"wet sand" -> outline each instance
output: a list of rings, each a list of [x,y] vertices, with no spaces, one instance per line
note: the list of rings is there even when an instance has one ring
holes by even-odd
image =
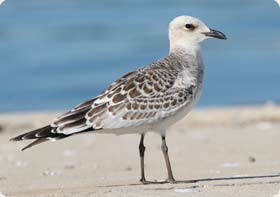
[[[280,107],[272,105],[267,106],[202,109],[195,110],[186,118],[170,128],[167,137],[167,141],[174,174],[175,178],[182,182],[175,184],[161,184],[143,185],[138,181],[140,177],[138,145],[139,141],[139,135],[116,136],[105,134],[87,134],[79,135],[63,140],[55,142],[48,142],[23,152],[19,150],[29,142],[10,142],[8,139],[22,132],[38,127],[43,126],[53,120],[60,113],[56,112],[40,112],[0,114],[0,192],[6,196],[157,196],[181,196],[234,197],[238,196],[247,197],[274,197],[280,189]],[[161,140],[157,134],[149,133],[145,139],[146,151],[146,174],[148,180],[164,180],[167,174],[162,153],[160,147]]]

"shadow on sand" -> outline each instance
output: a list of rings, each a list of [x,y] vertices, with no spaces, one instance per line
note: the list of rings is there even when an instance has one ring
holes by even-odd
[[[280,174],[271,174],[269,175],[248,176],[239,176],[223,177],[205,178],[201,179],[185,180],[179,180],[171,184],[190,184],[204,182],[209,182],[222,181],[241,180],[250,180],[259,179],[276,178],[280,178]],[[126,186],[130,186],[145,185],[141,183],[134,183],[132,184],[118,184],[114,185],[98,186],[101,187],[117,187]],[[147,185],[152,184],[156,185],[157,184],[167,184],[170,182],[166,181],[149,181],[148,180]],[[271,181],[267,183],[280,183],[280,179],[279,181]],[[230,185],[232,184],[227,184]]]
[[[267,184],[271,184],[280,183],[280,180],[273,180],[268,178],[280,178],[280,174],[272,174],[270,175],[248,176],[235,176],[227,177],[209,178],[189,180],[184,180],[176,181],[176,183],[172,184],[171,183],[168,187],[164,188],[144,188],[144,190],[169,190],[174,189],[176,184],[191,184],[186,187],[189,188],[195,188],[202,187],[205,185],[191,185],[195,183],[208,182],[228,181],[225,183],[212,184],[211,186],[215,187],[228,186],[237,186],[252,185]],[[104,185],[98,186],[90,185],[86,186],[70,187],[66,187],[60,188],[62,187],[54,188],[45,188],[26,191],[20,191],[16,192],[8,193],[8,195],[16,196],[17,195],[31,195],[50,194],[61,193],[65,192],[65,194],[73,192],[84,191],[93,191],[97,188],[123,187],[134,186],[141,186],[146,187],[142,183],[138,182],[140,183],[126,184],[120,184]],[[147,183],[149,184],[147,185],[160,185],[168,183],[167,181],[152,181]],[[229,182],[233,180],[247,180],[247,182],[235,183]],[[257,182],[249,182],[249,180],[254,180],[254,179],[270,179],[266,180],[262,180]],[[173,186],[169,186],[171,185],[175,185]]]

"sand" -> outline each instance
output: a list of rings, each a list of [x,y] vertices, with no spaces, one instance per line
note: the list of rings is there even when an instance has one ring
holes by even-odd
[[[131,135],[117,136],[105,134],[86,134],[80,135],[56,142],[48,142],[23,152],[19,150],[29,142],[10,142],[8,139],[20,133],[36,127],[43,126],[55,118],[60,112],[40,112],[0,114],[0,197],[5,196],[101,196],[156,196],[235,197],[276,197],[280,189],[280,107],[272,105],[265,106],[203,109],[195,110],[186,118],[170,128],[167,139],[175,179],[182,181],[176,184],[161,184],[143,185],[138,181],[140,177],[138,145],[139,141],[139,135]],[[145,143],[146,147],[146,174],[148,180],[162,180],[166,178],[166,169],[160,147],[161,140],[157,134],[152,133],[147,135]]]

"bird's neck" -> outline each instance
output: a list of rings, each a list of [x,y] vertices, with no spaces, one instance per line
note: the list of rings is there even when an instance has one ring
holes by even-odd
[[[189,56],[189,55],[193,56],[197,57],[196,56],[200,55],[200,47],[198,43],[186,42],[188,43],[181,41],[183,42],[179,41],[175,42],[170,41],[170,49],[169,53],[179,53],[184,54]]]
[[[200,47],[198,44],[186,45],[176,44],[178,45],[170,45],[170,51],[169,56],[172,57],[177,57],[173,59],[177,59],[177,63],[173,66],[177,68],[181,74],[182,75],[181,79],[184,79],[180,82],[187,85],[192,84],[201,87],[203,78],[204,68]]]
[[[199,69],[203,69],[203,62],[200,47],[198,43],[192,43],[174,42],[170,42],[170,49],[169,54],[173,54],[177,56],[181,61],[184,64],[189,65],[188,67],[190,67],[190,65],[193,65],[195,67],[199,67]],[[194,64],[190,64],[189,63],[189,61],[193,61]]]

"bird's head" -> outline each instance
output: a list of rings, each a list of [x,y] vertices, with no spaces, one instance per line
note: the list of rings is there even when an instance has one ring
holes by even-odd
[[[225,35],[221,32],[210,28],[206,25],[200,20],[196,18],[189,16],[178,16],[170,22],[169,27],[169,34],[170,44],[173,45],[177,45],[181,46],[188,45],[196,45],[208,38],[210,38],[227,39]]]

